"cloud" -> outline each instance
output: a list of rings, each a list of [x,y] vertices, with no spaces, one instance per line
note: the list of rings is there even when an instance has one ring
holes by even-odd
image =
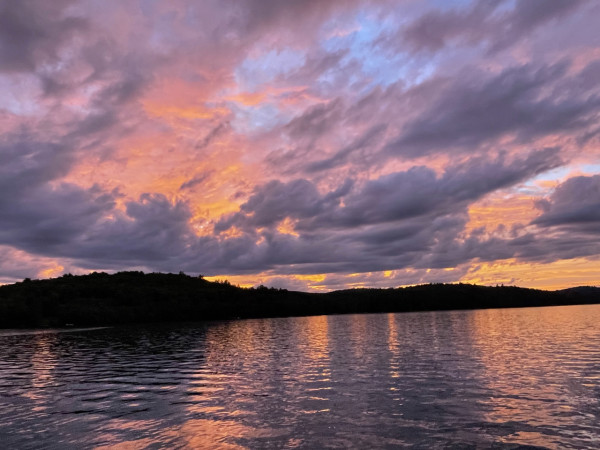
[[[357,173],[380,168],[391,160],[402,161],[451,155],[463,158],[473,154],[495,154],[504,149],[549,145],[544,140],[550,137],[561,142],[565,159],[581,152],[578,148],[594,136],[600,111],[598,64],[595,60],[579,66],[565,59],[550,64],[534,62],[512,65],[496,70],[486,70],[470,65],[451,78],[440,74],[415,86],[404,86],[400,80],[383,89],[379,87],[357,96],[350,94],[305,109],[286,124],[275,129],[271,134],[278,137],[276,149],[267,154],[265,160],[272,168],[290,176],[301,171],[308,177],[320,177],[333,173]]]
[[[342,117],[343,105],[339,99],[335,99],[325,104],[321,104],[313,106],[308,109],[300,116],[295,118],[285,126],[285,132],[293,139],[304,139],[308,138],[313,141],[333,128],[336,122],[340,121]]]
[[[558,149],[544,149],[508,162],[502,156],[493,161],[475,160],[449,168],[440,176],[427,167],[415,167],[406,171],[386,175],[358,186],[348,183],[331,192],[323,194],[308,180],[295,180],[288,183],[273,181],[257,188],[246,203],[242,204],[238,212],[224,217],[215,224],[215,231],[221,233],[234,226],[245,234],[233,241],[238,244],[233,252],[235,264],[243,257],[244,265],[229,266],[229,271],[244,270],[251,267],[255,270],[291,270],[296,273],[361,272],[409,267],[449,267],[476,257],[461,245],[455,245],[468,220],[467,208],[470,203],[497,189],[507,188],[560,165]],[[286,218],[292,219],[298,236],[277,233],[276,228]],[[452,253],[452,246],[456,246],[456,254]],[[256,228],[265,228],[257,234]]]
[[[489,52],[497,52],[518,43],[541,27],[550,23],[561,19],[577,10],[585,2],[581,1],[543,0],[519,0],[514,3],[514,7],[507,9],[508,1],[473,2],[472,6],[462,9],[451,9],[447,11],[432,11],[424,14],[401,30],[400,38],[407,42],[416,51],[424,51],[437,52],[451,45],[461,44],[484,45]]]
[[[67,256],[79,259],[85,267],[93,267],[99,265],[114,267],[140,266],[147,267],[167,267],[172,271],[178,264],[170,260],[184,254],[192,234],[189,222],[192,213],[185,202],[171,202],[163,194],[143,194],[138,200],[127,202],[125,212],[112,209],[112,215],[99,218],[93,226],[87,228],[85,235],[76,238],[69,244]]]
[[[0,138],[0,194],[8,201],[15,198],[17,193],[40,185],[65,175],[68,173],[74,161],[73,149],[64,143],[46,142],[39,140],[25,132],[14,135],[5,135]]]
[[[5,0],[0,5],[0,71],[15,72],[25,72],[37,70],[41,64],[53,63],[60,58],[60,53],[63,48],[74,36],[87,30],[90,25],[85,18],[73,15],[68,13],[68,8],[73,2],[69,0],[61,0],[53,1],[51,5],[42,0]]]
[[[343,148],[338,151],[333,155],[325,159],[314,161],[307,164],[304,170],[309,173],[314,172],[318,172],[334,168],[346,162],[353,153],[355,154],[375,145],[381,138],[388,127],[388,124],[376,124],[371,127],[355,140]]]
[[[546,199],[540,200],[537,204],[542,211],[541,215],[534,220],[533,224],[543,227],[564,227],[566,231],[596,234],[600,233],[600,175],[593,176],[579,176],[570,178],[558,186],[552,194]]]
[[[257,187],[246,203],[241,205],[240,211],[220,219],[215,225],[215,232],[225,231],[233,226],[246,229],[258,227],[271,227],[287,217],[295,219],[303,219],[312,218],[335,206],[341,197],[348,192],[352,184],[349,180],[337,189],[325,195],[321,195],[314,184],[304,179],[298,179],[286,183],[276,180],[271,181],[262,186]]]
[[[474,149],[499,137],[510,133],[523,143],[546,134],[580,130],[594,122],[600,110],[600,98],[597,93],[590,95],[589,90],[583,95],[571,97],[563,93],[576,91],[580,80],[576,77],[565,79],[569,65],[563,62],[548,66],[527,65],[509,68],[492,76],[476,73],[458,79],[440,93],[437,98],[424,113],[406,124],[397,140],[386,145],[385,150],[391,156],[415,157],[455,149]],[[557,96],[557,91],[564,94]]]
[[[444,251],[431,253],[427,261],[427,267],[434,266],[441,255],[450,258],[446,261],[450,266],[468,261],[483,261],[490,262],[515,258],[521,262],[546,263],[577,258],[592,258],[600,252],[599,226],[600,220],[600,175],[571,177],[562,183],[547,197],[537,201],[536,205],[542,213],[528,224],[520,224],[508,229],[501,226],[491,232],[476,231],[464,239],[448,241],[443,246]]]
[[[67,183],[62,183],[54,187],[44,186],[38,189],[28,191],[26,196],[16,199],[2,199],[3,214],[0,220],[0,242],[9,245],[37,254],[53,256],[67,256],[73,250],[68,247],[78,238],[87,232],[100,218],[114,207],[115,201],[115,195],[98,192],[95,188],[85,189]]]
[[[33,254],[56,258],[60,257],[76,260],[81,267],[108,267],[119,268],[133,266],[154,267],[184,253],[192,232],[189,225],[191,213],[187,205],[181,202],[172,203],[160,194],[144,194],[136,201],[126,202],[124,211],[117,208],[117,201],[122,195],[115,191],[107,193],[97,186],[87,189],[74,185],[61,183],[52,187],[45,185],[21,193],[21,198],[0,199],[3,212],[0,218],[0,242]]]
[[[182,190],[192,189],[206,182],[215,172],[211,170],[207,170],[197,174],[190,179],[183,183],[182,184],[179,189]]]
[[[434,211],[441,215],[456,210],[457,205],[473,201],[490,192],[513,185],[528,178],[558,166],[561,162],[558,149],[544,149],[532,153],[524,158],[519,158],[507,164],[502,156],[493,161],[482,159],[472,159],[465,163],[447,168],[443,175],[438,178],[433,170],[423,167],[414,167],[408,171],[391,174],[366,183],[361,191],[344,199],[344,207],[334,213],[334,222],[350,226],[355,226],[372,223],[380,223],[420,216]]]
[[[118,208],[118,203],[124,196],[118,189],[108,190],[96,184],[86,187],[60,180],[70,171],[75,159],[75,150],[69,146],[28,139],[25,135],[5,136],[0,147],[0,243],[32,254],[55,258],[72,258],[83,264],[123,267],[129,264],[143,265],[170,258],[184,250],[190,232],[189,221],[191,214],[187,204],[183,202],[172,203],[163,194],[144,194],[138,200],[125,202],[125,210]]]
[[[10,246],[0,245],[0,284],[9,283],[22,280],[25,278],[34,278],[60,275],[68,264],[65,260],[61,261],[61,266],[55,259],[32,255],[26,252],[15,249]]]
[[[203,149],[210,145],[220,134],[230,129],[230,124],[227,122],[222,122],[212,129],[209,133],[196,143],[195,148],[199,150]]]

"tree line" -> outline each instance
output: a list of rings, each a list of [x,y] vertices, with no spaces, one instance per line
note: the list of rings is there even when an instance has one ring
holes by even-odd
[[[136,270],[111,274],[99,273],[77,276],[68,274],[58,278],[41,280],[29,280],[0,287],[0,328],[35,327],[88,326],[140,323],[193,321],[223,319],[387,312],[518,307],[600,303],[600,288],[582,287],[558,291],[547,291],[507,286],[490,287],[466,284],[430,284],[404,288],[343,290],[326,293],[309,293],[270,288],[240,288],[225,281],[209,282],[201,276],[195,277],[184,274],[144,273]]]

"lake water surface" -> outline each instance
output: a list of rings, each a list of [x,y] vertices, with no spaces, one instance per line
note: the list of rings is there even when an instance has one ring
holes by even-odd
[[[410,445],[422,448],[516,448],[521,444],[552,448],[600,448],[600,305],[561,307],[245,320],[188,325],[122,327],[64,332],[0,331],[0,448],[30,448],[396,448]]]

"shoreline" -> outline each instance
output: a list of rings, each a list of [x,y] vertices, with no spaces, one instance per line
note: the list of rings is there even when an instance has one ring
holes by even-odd
[[[343,290],[326,293],[311,293],[263,287],[255,288],[240,288],[225,282],[210,282],[202,278],[178,274],[120,272],[115,274],[95,273],[79,276],[68,275],[58,278],[42,280],[30,280],[0,287],[0,329],[16,329],[83,328],[141,323],[189,322],[254,318],[293,317],[361,313],[389,313],[572,305],[600,303],[600,287],[578,287],[557,291],[547,291],[509,286],[492,287],[466,284],[430,284],[398,288],[378,289],[370,288]]]

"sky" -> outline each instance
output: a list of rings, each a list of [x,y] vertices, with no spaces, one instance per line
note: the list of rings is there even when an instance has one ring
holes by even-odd
[[[160,1],[154,0],[0,0],[0,283],[98,271],[183,272],[246,286],[264,285],[297,290],[321,291],[358,287],[384,287],[443,282],[514,285],[547,289],[600,284],[600,2],[571,0],[463,1],[253,0]]]

